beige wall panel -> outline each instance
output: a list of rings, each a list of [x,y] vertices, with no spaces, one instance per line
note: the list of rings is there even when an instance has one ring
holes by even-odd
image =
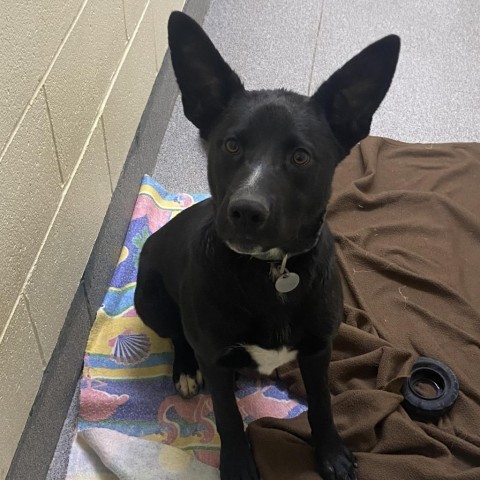
[[[0,92],[0,151],[17,123],[23,111],[48,68],[63,39],[75,18],[84,0],[56,0],[28,1],[0,0]]]
[[[156,74],[153,16],[151,8],[149,8],[139,29],[119,74],[105,108],[103,118],[113,188],[115,188],[139,122],[153,85]]]
[[[1,361],[0,378],[0,479],[4,479],[6,475],[17,446],[42,379],[43,371],[43,365],[23,298],[18,304],[0,347],[0,357]]]
[[[76,163],[100,106],[107,92],[111,79],[124,51],[126,41],[122,0],[90,0],[55,64],[45,84],[52,121],[64,179],[68,178]]]
[[[160,69],[168,46],[167,35],[167,24],[170,13],[175,10],[182,11],[185,3],[185,0],[152,0],[152,4],[154,11],[155,32],[156,44],[157,67],[157,71]]]
[[[61,196],[60,176],[43,92],[40,93],[27,115],[0,163],[0,283],[0,334],[3,329],[52,219]]]
[[[131,38],[137,24],[148,2],[147,0],[123,0],[124,2],[125,19],[128,38]]]
[[[55,346],[67,313],[99,231],[111,197],[111,193],[103,137],[101,128],[97,127],[95,131],[82,161],[73,179],[26,289],[25,293],[30,305],[30,312],[37,329],[44,356],[47,363]]]

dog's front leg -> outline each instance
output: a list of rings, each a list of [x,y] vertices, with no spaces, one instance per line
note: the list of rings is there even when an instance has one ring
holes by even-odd
[[[357,477],[355,472],[356,464],[354,456],[344,444],[338,433],[333,421],[330,393],[328,386],[328,370],[331,353],[331,344],[329,343],[325,348],[313,354],[304,355],[300,352],[298,359],[301,372],[307,393],[308,405],[308,417],[312,432],[312,437],[316,460],[319,472],[324,480],[353,480]]]
[[[235,373],[232,369],[209,365],[199,359],[200,367],[206,382],[207,387],[210,391],[212,398],[216,424],[221,440],[221,450],[220,471],[222,480],[258,480],[257,470],[249,446],[244,430],[243,422],[235,399],[234,390]]]

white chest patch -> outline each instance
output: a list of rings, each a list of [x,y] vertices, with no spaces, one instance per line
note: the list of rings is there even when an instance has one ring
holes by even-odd
[[[285,346],[277,350],[267,350],[255,345],[245,345],[244,348],[258,365],[258,372],[265,375],[270,375],[276,368],[293,360],[296,359],[298,351],[296,350],[290,350]]]

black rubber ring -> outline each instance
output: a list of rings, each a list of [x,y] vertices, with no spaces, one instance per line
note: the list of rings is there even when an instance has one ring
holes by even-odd
[[[427,422],[436,422],[446,413],[451,409],[457,398],[459,393],[459,383],[457,378],[453,371],[445,364],[435,359],[426,357],[419,357],[413,365],[411,375],[405,379],[402,389],[404,397],[402,404],[405,409],[412,419]]]

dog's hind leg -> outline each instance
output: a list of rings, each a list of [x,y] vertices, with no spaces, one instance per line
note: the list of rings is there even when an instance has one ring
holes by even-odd
[[[175,387],[182,397],[189,398],[198,393],[203,381],[195,355],[184,335],[178,306],[165,289],[162,278],[158,272],[140,270],[134,299],[136,311],[144,323],[160,336],[171,338],[174,348],[173,380]]]

